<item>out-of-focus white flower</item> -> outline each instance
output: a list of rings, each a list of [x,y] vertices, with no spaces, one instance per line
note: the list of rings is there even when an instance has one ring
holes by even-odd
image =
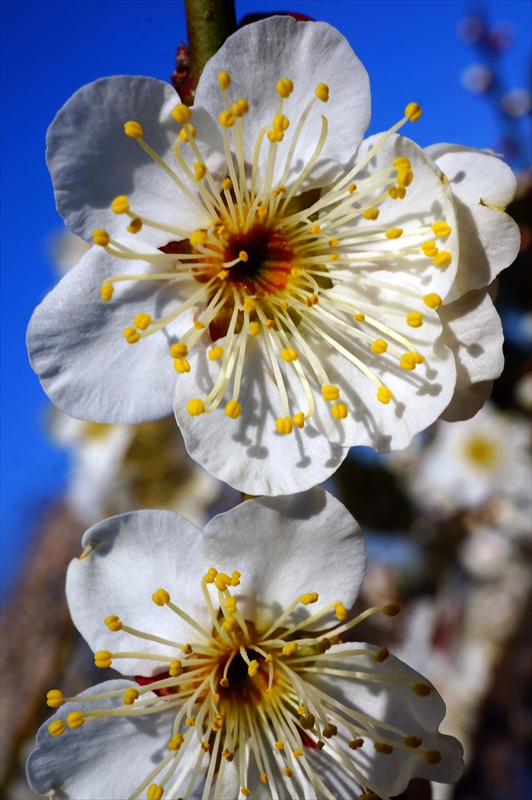
[[[501,100],[501,108],[511,117],[516,119],[530,113],[532,106],[532,97],[529,90],[517,88],[510,91],[503,96]]]
[[[472,64],[463,71],[461,77],[461,81],[464,87],[475,94],[483,94],[489,89],[493,82],[494,77],[492,72],[488,68],[481,64]]]
[[[497,496],[524,498],[530,497],[530,475],[531,471],[530,448],[530,427],[528,423],[511,418],[487,404],[472,420],[451,424],[444,422],[438,423],[435,438],[425,450],[420,453],[414,468],[408,477],[411,493],[420,505],[445,513],[478,506]]]
[[[337,468],[352,444],[369,445],[381,451],[401,448],[450,406],[455,419],[470,416],[485,400],[489,383],[502,370],[502,330],[485,288],[491,277],[514,260],[518,239],[516,224],[501,211],[513,196],[516,183],[508,167],[484,153],[443,144],[424,151],[396,131],[422,114],[416,103],[407,104],[404,118],[385,133],[361,141],[370,116],[368,75],[341,34],[324,23],[297,23],[289,17],[274,17],[238,30],[208,63],[199,82],[194,109],[176,103],[172,87],[146,78],[109,78],[84,87],[71,98],[55,119],[48,134],[48,159],[59,209],[72,230],[97,244],[36,310],[27,335],[32,362],[53,402],[70,414],[108,422],[137,422],[167,415],[173,406],[190,454],[215,476],[250,494],[287,494],[323,481]],[[468,358],[473,343],[484,358]]]
[[[440,697],[421,676],[378,646],[340,642],[340,636],[372,613],[397,614],[398,605],[379,606],[350,619],[350,611],[366,572],[363,533],[342,505],[321,489],[301,495],[248,501],[211,521],[203,532],[171,512],[143,511],[106,520],[85,533],[83,557],[70,563],[66,593],[74,622],[95,651],[97,666],[113,665],[139,680],[112,680],[71,699],[54,689],[48,693],[48,704],[59,711],[38,733],[37,747],[28,761],[29,784],[41,795],[58,790],[68,797],[157,800],[191,796],[196,786],[203,798],[269,797],[386,799],[403,791],[413,775],[452,783],[462,772],[461,745],[437,730],[446,710]]]
[[[49,245],[50,255],[54,266],[59,274],[63,276],[79,262],[84,254],[90,249],[90,246],[85,240],[66,229],[62,231],[53,233],[49,239]]]

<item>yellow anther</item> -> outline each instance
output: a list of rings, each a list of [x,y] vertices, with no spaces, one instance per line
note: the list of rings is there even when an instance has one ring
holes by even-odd
[[[220,591],[225,591],[228,586],[229,586],[231,582],[231,578],[229,575],[219,572],[218,572],[214,580],[215,587]]]
[[[208,569],[208,570],[204,577],[205,582],[209,584],[212,584],[218,573],[216,569],[212,567]]]
[[[442,299],[438,294],[434,293],[429,293],[423,297],[423,301],[429,308],[434,309],[439,308],[442,304]]]
[[[219,359],[223,354],[224,351],[222,347],[218,346],[215,346],[211,348],[212,349],[208,352],[208,356],[211,361],[215,361]]]
[[[227,403],[225,411],[226,416],[230,417],[232,419],[236,419],[240,416],[241,412],[241,405],[236,400],[232,399]]]
[[[230,271],[223,269],[218,273],[218,278],[223,281],[224,280],[228,277]]]
[[[243,303],[243,307],[246,312],[250,313],[256,310],[256,305],[253,299],[250,298],[246,298]],[[246,259],[247,261],[247,256]]]
[[[118,616],[114,615],[110,615],[104,619],[104,624],[108,627],[111,632],[116,632],[122,629],[123,625]]]
[[[232,112],[228,110],[225,110],[220,113],[219,118],[219,123],[222,127],[231,128],[234,124],[235,118]]]
[[[49,707],[56,708],[62,705],[64,701],[63,700],[63,694],[60,690],[54,689],[47,692],[47,704]]]
[[[386,605],[381,609],[383,614],[389,617],[393,617],[398,615],[400,611],[400,604],[392,602]]]
[[[222,182],[222,187],[225,191],[229,191],[233,188],[233,184],[230,178],[226,177]]]
[[[412,690],[415,695],[419,697],[426,697],[430,695],[432,691],[431,687],[429,685],[421,683],[417,683],[412,685]]]
[[[398,173],[397,178],[397,182],[400,187],[404,188],[408,187],[411,183],[413,179],[413,170],[406,168],[408,169],[401,169]]]
[[[303,752],[301,749],[297,749],[293,751],[293,757],[297,759],[302,757],[303,756]]]
[[[220,685],[224,688],[230,687],[229,686],[229,680],[226,678],[222,678],[220,681]]]
[[[249,110],[249,106],[248,102],[244,98],[240,98],[237,102],[232,104],[231,110],[235,117],[242,118]]]
[[[374,749],[379,753],[385,755],[390,755],[393,751],[393,747],[387,743],[376,742],[374,745]]]
[[[268,780],[267,773],[263,773],[259,775],[259,777],[262,783],[267,784]]]
[[[204,413],[205,409],[204,404],[201,398],[192,398],[188,403],[187,407],[188,413],[192,416],[198,416]]]
[[[411,327],[416,328],[421,327],[423,323],[423,315],[419,312],[414,311],[408,313],[406,319],[407,324]]]
[[[338,421],[346,418],[348,414],[347,406],[342,402],[334,404],[331,408],[331,412],[334,418]]]
[[[379,214],[379,210],[377,209],[367,209],[363,214],[364,219],[369,220],[375,220],[378,218]]]
[[[273,663],[273,657],[271,653],[269,653],[266,657],[265,661],[268,663]]]
[[[262,205],[259,205],[257,209],[257,215],[260,217],[266,215],[268,210],[266,206]]]
[[[156,784],[152,784],[148,787],[147,794],[147,800],[160,800],[163,796],[164,792],[164,788]]]
[[[293,770],[287,767],[284,771],[284,775],[289,778],[291,778],[293,774]]]
[[[360,322],[364,322],[365,320],[365,315],[362,313],[360,312],[354,315],[354,317],[355,321]]]
[[[134,319],[133,323],[136,328],[143,331],[147,329],[151,322],[152,317],[148,314],[144,313],[139,313]]]
[[[406,195],[406,188],[403,186],[398,186],[397,189],[397,194],[399,199],[404,199],[404,198]]]
[[[413,749],[417,749],[422,743],[422,739],[418,737],[414,736],[406,736],[402,738],[402,743],[408,747]]]
[[[309,592],[301,596],[300,601],[303,605],[307,605],[312,604],[318,601],[319,597],[318,593],[314,592]]]
[[[318,99],[325,103],[329,101],[329,88],[327,84],[323,83],[319,83],[315,91],[315,94]]]
[[[185,357],[188,353],[188,346],[184,343],[173,343],[170,348],[170,353],[171,357],[176,358],[180,358]]]
[[[75,711],[68,714],[66,719],[67,723],[70,728],[75,729],[80,727],[84,724],[85,720],[82,712],[78,711]]]
[[[250,790],[244,787],[242,788],[241,789],[241,793],[244,797],[248,797],[251,793]]]
[[[421,246],[423,251],[427,250],[431,250],[435,248],[436,244],[434,240],[428,240],[424,242],[423,242]]]
[[[331,238],[328,243],[328,244],[330,247],[334,247],[338,245],[339,244],[339,240],[335,238]]]
[[[335,610],[336,618],[341,621],[347,619],[348,613],[348,612],[343,603],[337,603],[335,606]]]
[[[294,277],[300,277],[301,273],[301,269],[297,268],[292,268],[291,271],[291,275]]]
[[[382,339],[378,338],[373,343],[370,348],[372,352],[377,354],[381,354],[387,351],[388,347],[388,343]]]
[[[285,749],[285,745],[283,741],[279,740],[275,742],[275,745],[276,749],[281,750]]]
[[[114,292],[114,287],[110,284],[103,284],[100,291],[101,295],[101,299],[106,302],[111,300]]]
[[[405,370],[410,371],[414,370],[418,362],[414,353],[409,352],[402,355],[400,361],[400,367]]]
[[[259,670],[259,662],[255,659],[250,662],[250,663],[248,667],[248,674],[250,677],[254,677],[256,675]]]
[[[266,326],[268,329],[272,329],[275,325],[275,321],[272,319],[267,319],[266,322]]]
[[[287,416],[285,417],[279,417],[276,421],[276,429],[278,433],[282,435],[286,435],[291,433],[293,428],[293,422],[291,417]]]
[[[205,176],[207,170],[205,165],[196,161],[193,165],[195,173],[195,178],[198,182],[202,180]]]
[[[389,652],[387,648],[383,646],[378,650],[374,656],[374,660],[378,663],[381,663],[386,660],[389,656]]]
[[[195,139],[197,135],[197,131],[193,125],[189,123],[181,131],[179,135],[179,139],[185,142],[189,142],[189,136]]]
[[[440,251],[433,259],[432,263],[436,266],[441,267],[446,267],[451,263],[452,257],[451,253],[447,251]]]
[[[422,355],[418,353],[414,353],[412,354],[416,362],[416,364],[420,364],[424,363],[425,359],[426,358]]]
[[[254,338],[255,337],[259,334],[260,328],[259,323],[255,321],[251,321],[249,324],[250,331],[250,335]]]
[[[428,750],[423,753],[423,757],[426,763],[430,765],[435,765],[440,762],[442,757],[440,752],[437,750]]]
[[[64,733],[66,729],[64,724],[62,720],[58,719],[52,722],[48,725],[48,729],[49,733],[53,736],[58,736]]]
[[[233,761],[234,755],[233,751],[232,753],[228,748],[225,748],[222,752],[222,756],[229,762]]]
[[[111,666],[112,660],[112,652],[105,650],[97,651],[94,655],[95,665],[100,668],[106,668]]]
[[[202,752],[207,752],[210,750],[210,746],[209,742],[205,741],[201,743],[201,749],[204,751]]]
[[[288,78],[283,78],[276,83],[276,89],[278,93],[283,99],[287,99],[293,91],[294,87],[293,82]]]
[[[439,221],[430,226],[435,236],[439,238],[443,238],[449,235],[451,231],[451,228],[446,221]]]
[[[249,256],[247,252],[243,250],[242,249],[239,253],[239,257],[241,261],[246,262],[249,260]]]
[[[237,599],[231,596],[226,599],[225,604],[227,611],[231,614],[235,613],[237,606]]]
[[[184,740],[184,736],[179,733],[174,735],[171,739],[168,744],[168,749],[174,751],[179,750]]]
[[[403,229],[399,228],[392,228],[385,233],[385,237],[388,239],[396,239],[401,237],[403,233]]]
[[[286,131],[289,127],[290,123],[287,117],[283,114],[279,114],[275,116],[272,124],[273,130],[277,132],[277,133]]]
[[[181,103],[174,107],[171,113],[176,122],[183,125],[188,122],[191,118],[192,114],[189,108],[185,105]]]
[[[353,183],[349,185],[348,190],[349,194],[353,194],[356,190],[357,189],[357,185]]]
[[[155,604],[161,607],[170,602],[170,597],[169,593],[165,590],[160,588],[152,595],[152,599]]]
[[[134,344],[140,340],[140,335],[134,327],[128,327],[124,329],[123,334],[124,337],[129,344]]]
[[[139,139],[143,137],[143,129],[141,125],[137,122],[133,121],[129,121],[124,124],[124,131],[126,135],[132,138]]]
[[[298,643],[296,642],[290,642],[282,648],[282,655],[286,656],[290,656],[298,650]],[[304,714],[304,710],[303,708],[303,712]]]
[[[139,233],[143,226],[143,222],[140,218],[136,218],[131,221],[131,222],[127,227],[127,231],[133,234]]]
[[[390,196],[393,200],[398,199],[398,187],[394,186],[391,186],[388,190],[389,197]]]
[[[394,166],[397,171],[404,168],[411,168],[411,163],[409,159],[404,156],[399,156],[394,158],[392,162]]]
[[[173,364],[176,371],[180,374],[190,373],[190,364],[187,360],[182,358],[179,358],[174,360]]]
[[[94,244],[99,246],[106,247],[109,245],[110,239],[109,235],[107,231],[103,229],[95,229],[92,236]]]
[[[313,234],[318,234],[322,231],[321,230],[320,226],[315,224],[310,228],[310,232]]]
[[[195,717],[187,717],[185,721],[186,725],[190,727],[194,727],[195,725],[196,720]]]
[[[206,326],[198,320],[195,320],[193,324],[196,329],[201,330],[205,328]]]
[[[206,242],[208,237],[206,232],[201,230],[197,230],[192,233],[190,239],[190,243],[193,247],[197,247],[202,245]]]
[[[422,110],[418,104],[413,101],[406,106],[404,114],[412,123],[418,121],[422,114]]]
[[[139,695],[139,691],[133,688],[127,689],[123,698],[123,705],[132,705],[138,699]]]
[[[218,80],[220,88],[223,91],[227,90],[231,84],[231,80],[230,76],[228,72],[223,70],[218,73]]]
[[[338,399],[340,395],[340,391],[339,388],[333,385],[326,385],[322,387],[322,394],[323,398],[327,401],[334,401]]]
[[[304,427],[305,417],[304,412],[299,412],[294,415],[293,419],[294,423],[297,427],[301,429]]]
[[[183,673],[183,669],[181,660],[176,659],[170,663],[169,671],[170,677],[176,677]]]
[[[297,710],[297,713],[301,716],[303,716],[305,713],[305,707],[302,705],[300,705]]]
[[[271,143],[279,142],[283,140],[284,136],[284,132],[277,132],[273,129],[268,132],[267,137]]]
[[[384,386],[379,386],[377,393],[377,398],[380,402],[384,404],[388,404],[392,397],[392,392],[388,388]]]
[[[329,261],[332,262],[339,259],[340,257],[341,256],[337,253],[332,253],[329,258]]]
[[[298,354],[296,350],[292,348],[286,348],[281,351],[281,355],[284,361],[289,363],[298,360]]]
[[[113,212],[118,215],[125,213],[130,210],[130,206],[127,197],[122,195],[115,198],[112,202],[111,207]]]

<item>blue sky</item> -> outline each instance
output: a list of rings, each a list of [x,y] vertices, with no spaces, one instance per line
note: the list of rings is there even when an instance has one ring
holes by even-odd
[[[2,507],[2,579],[6,587],[42,511],[66,484],[67,458],[47,441],[44,422],[48,403],[28,363],[24,343],[25,329],[33,309],[57,279],[47,257],[46,239],[63,224],[55,210],[51,186],[44,160],[45,130],[58,109],[78,87],[103,75],[140,74],[167,80],[173,68],[173,56],[178,42],[187,40],[183,4],[176,0],[6,0],[1,3],[2,25],[2,235]],[[530,61],[531,4],[524,2],[494,0],[473,6],[461,0],[450,2],[411,0],[304,0],[270,1],[237,0],[237,19],[250,12],[285,10],[299,11],[337,26],[347,38],[370,73],[373,102],[372,133],[387,128],[401,116],[404,105],[412,99],[423,105],[424,113],[414,132],[420,145],[446,140],[483,148],[496,146],[498,134],[493,114],[485,101],[468,93],[460,84],[461,71],[475,59],[472,50],[456,38],[457,23],[471,10],[485,8],[492,22],[509,21],[514,27],[518,38],[503,60],[504,76],[510,87],[525,87]]]

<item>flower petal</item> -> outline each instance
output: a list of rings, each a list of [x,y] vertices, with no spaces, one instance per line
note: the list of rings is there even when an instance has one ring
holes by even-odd
[[[181,607],[210,632],[212,626],[200,588],[200,580],[205,570],[199,550],[200,530],[186,519],[170,511],[143,510],[112,517],[90,528],[81,540],[84,547],[95,541],[99,543],[85,558],[72,560],[67,573],[66,593],[73,622],[94,651],[128,652],[137,651],[183,658],[180,651],[152,641],[142,640],[122,631],[111,632],[104,623],[106,616],[117,615],[125,625],[183,644],[199,635],[168,607],[158,608],[150,598],[160,587],[169,592],[173,603]],[[119,659],[112,664],[125,675],[149,675],[167,670],[167,663],[154,660]]]
[[[455,299],[469,290],[484,287],[491,283],[500,271],[513,263],[519,251],[520,235],[517,223],[504,211],[515,197],[517,183],[515,176],[509,166],[492,153],[449,144],[438,144],[427,148],[425,152],[431,157],[446,176],[453,193],[459,222],[460,254],[460,266],[449,300]]]
[[[31,362],[40,379],[44,389],[56,406],[73,417],[108,423],[136,423],[160,418],[171,413],[175,379],[169,352],[170,343],[192,324],[192,311],[187,311],[163,330],[130,346],[122,334],[139,312],[150,313],[155,319],[177,306],[174,288],[165,281],[118,282],[112,301],[103,302],[99,296],[102,282],[114,274],[144,274],[151,269],[144,261],[123,261],[108,255],[102,248],[94,246],[45,298],[35,311],[28,327],[27,342]],[[145,252],[158,252],[147,246]]]
[[[343,602],[348,609],[353,605],[366,574],[366,553],[363,533],[355,520],[341,503],[322,489],[316,487],[307,492],[291,496],[250,500],[211,520],[205,528],[202,543],[202,553],[205,563],[222,571],[237,570],[241,573],[240,586],[232,591],[239,600],[239,609],[246,619],[254,621],[259,630],[267,628],[300,595],[312,592],[319,593],[319,602],[310,606],[298,606],[289,619],[297,623],[332,601]],[[323,619],[312,627],[320,629],[324,627]],[[327,561],[327,572],[321,568]]]
[[[196,101],[216,118],[225,107],[217,76],[221,70],[229,71],[232,83],[227,93],[231,103],[242,97],[248,101],[250,111],[243,119],[243,142],[246,163],[252,164],[255,144],[260,128],[273,123],[279,97],[276,90],[276,82],[286,77],[294,82],[294,90],[283,106],[283,112],[291,123],[279,147],[273,181],[280,182],[294,132],[307,104],[314,98],[317,85],[322,82],[329,86],[331,99],[326,103],[316,101],[300,135],[292,163],[290,178],[283,181],[288,187],[314,152],[320,136],[321,126],[320,116],[324,115],[331,121],[326,141],[309,183],[312,187],[325,185],[339,174],[338,164],[346,166],[360,142],[369,123],[370,113],[369,79],[366,71],[346,40],[335,28],[323,22],[297,22],[289,16],[277,16],[242,28],[230,37],[206,65],[197,87]],[[261,170],[263,179],[268,149],[268,139],[262,147]]]
[[[125,217],[113,213],[110,207],[115,196],[127,195],[133,212],[168,225],[177,225],[192,231],[208,223],[208,217],[189,200],[163,171],[141,148],[138,142],[124,134],[124,123],[134,120],[142,125],[145,140],[171,168],[182,174],[176,163],[172,147],[180,129],[170,113],[179,101],[174,89],[168,84],[151,78],[122,76],[113,76],[84,86],[71,97],[59,112],[49,128],[47,139],[47,161],[54,185],[57,207],[69,229],[90,242],[93,229],[106,228],[112,236],[127,236]],[[208,166],[216,172],[225,160],[220,132],[211,117],[201,109],[196,109],[192,120]],[[171,237],[165,232],[144,226],[142,236],[144,241],[157,247],[166,243]]]
[[[391,654],[382,664],[377,664],[372,656],[360,656],[355,659],[349,658],[335,660],[331,665],[334,669],[364,671],[405,679],[405,683],[356,680],[336,675],[302,674],[308,681],[344,705],[399,729],[406,735],[422,738],[422,744],[418,749],[404,750],[395,747],[392,755],[380,755],[373,749],[371,737],[365,738],[363,749],[354,751],[351,757],[358,769],[371,780],[376,787],[389,796],[394,796],[404,791],[412,778],[417,777],[443,783],[454,783],[463,772],[462,747],[455,738],[438,733],[438,728],[445,714],[445,705],[434,687],[428,697],[417,697],[407,683],[431,684],[425,678]],[[334,652],[362,648],[378,651],[378,646],[349,642],[334,648]],[[442,757],[437,765],[428,765],[423,757],[423,753],[428,750],[438,750]],[[326,750],[319,752],[310,751],[309,755],[315,763],[325,762]],[[400,741],[399,736],[380,730],[382,736]],[[353,738],[339,727],[339,736]],[[322,776],[327,783],[328,774],[325,770]]]
[[[208,358],[205,351],[190,354],[191,372],[177,376],[174,410],[189,454],[215,477],[248,494],[278,495],[304,491],[330,477],[347,455],[347,447],[331,444],[308,423],[301,431],[295,427],[290,435],[280,435],[276,430],[276,419],[283,415],[279,394],[264,343],[254,338],[247,346],[242,382],[239,398],[242,408],[239,420],[231,420],[224,413],[225,402],[213,412],[194,417],[188,415],[187,406],[191,398],[204,397],[213,387],[220,368]],[[216,343],[223,346],[226,340],[222,339]]]
[[[64,704],[38,731],[35,750],[31,753],[27,763],[28,780],[31,788],[39,795],[48,795],[53,791],[53,796],[59,800],[89,800],[95,798],[110,800],[122,800],[132,794],[168,752],[166,746],[172,735],[172,725],[175,714],[170,711],[139,717],[109,717],[85,724],[77,729],[67,728],[61,736],[51,736],[47,724],[58,719],[65,720],[67,715],[73,711],[123,707],[121,696],[103,700]],[[129,688],[139,688],[136,683],[125,680],[113,680],[92,687],[79,695],[85,696]],[[144,697],[153,696],[151,692]]]
[[[482,289],[469,292],[458,300],[442,306],[438,311],[443,323],[443,341],[454,353],[457,366],[457,381],[454,395],[449,405],[442,414],[441,418],[450,422],[472,418],[482,406],[491,393],[492,381],[501,374],[504,364],[502,348],[504,337],[500,319],[487,291]]]

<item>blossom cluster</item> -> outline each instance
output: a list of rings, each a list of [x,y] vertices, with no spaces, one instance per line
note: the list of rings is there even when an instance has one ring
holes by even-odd
[[[59,210],[71,231],[92,245],[36,310],[27,331],[30,360],[53,404],[71,417],[62,430],[69,441],[103,429],[110,444],[101,483],[108,483],[132,442],[132,424],[149,423],[173,412],[190,456],[216,478],[254,497],[200,527],[172,511],[144,510],[113,516],[90,527],[67,575],[67,597],[73,622],[93,650],[96,667],[117,669],[123,674],[70,698],[54,687],[46,698],[55,715],[41,729],[27,767],[31,787],[40,794],[61,798],[227,799],[235,797],[385,800],[405,790],[413,776],[451,784],[462,772],[462,749],[457,740],[438,731],[446,709],[434,685],[383,646],[353,641],[354,627],[374,615],[397,616],[395,601],[353,611],[366,571],[365,537],[346,507],[316,486],[334,474],[355,444],[381,451],[401,450],[437,419],[456,433],[483,407],[502,368],[502,328],[491,298],[493,279],[517,256],[519,229],[504,210],[515,194],[514,174],[492,153],[446,143],[423,149],[405,135],[423,114],[414,101],[387,131],[364,138],[370,115],[369,78],[342,34],[327,24],[273,17],[238,30],[206,65],[191,108],[179,102],[172,88],[155,79],[123,76],[102,79],[80,89],[59,112],[49,129],[47,157]],[[446,491],[437,453],[419,478],[419,495],[440,501]],[[493,463],[494,454],[480,434],[466,452],[477,463]],[[461,472],[452,470],[449,490],[459,504],[455,483],[466,492]],[[94,498],[81,507],[86,518],[101,516]],[[103,452],[97,445],[84,450],[96,462]],[[471,492],[483,498],[479,480]],[[473,422],[490,417],[486,409]]]

